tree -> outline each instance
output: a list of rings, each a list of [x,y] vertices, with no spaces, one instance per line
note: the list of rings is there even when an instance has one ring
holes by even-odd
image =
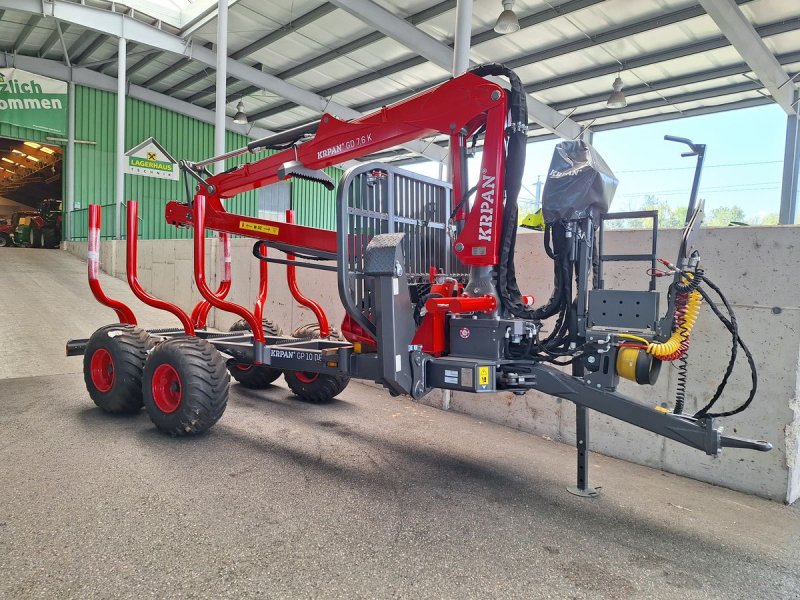
[[[708,226],[717,226],[722,227],[727,226],[733,223],[744,223],[747,218],[743,210],[738,205],[732,206],[725,206],[712,209],[705,217],[704,224]]]
[[[687,209],[684,207],[672,207],[665,201],[659,199],[653,195],[647,195],[643,202],[637,210],[647,211],[654,210],[658,210],[658,222],[659,228],[683,228]],[[644,218],[635,218],[633,219],[628,219],[608,221],[607,227],[613,229],[650,229],[652,226],[652,220]]]

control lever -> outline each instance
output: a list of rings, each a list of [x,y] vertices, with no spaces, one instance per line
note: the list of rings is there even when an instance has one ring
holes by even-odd
[[[683,157],[697,156],[697,161],[686,216],[685,225],[688,225],[693,216],[697,199],[700,178],[704,161],[706,146],[705,144],[696,144],[687,138],[665,135],[664,140],[685,144],[690,147],[691,151],[680,154]]]

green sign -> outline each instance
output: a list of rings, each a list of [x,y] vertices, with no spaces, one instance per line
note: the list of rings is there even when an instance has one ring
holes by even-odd
[[[130,174],[177,180],[179,175],[177,162],[154,138],[150,137],[125,153],[128,159],[124,172]]]
[[[66,136],[67,118],[67,83],[13,68],[1,68],[0,73],[0,121],[14,125],[53,133]]]

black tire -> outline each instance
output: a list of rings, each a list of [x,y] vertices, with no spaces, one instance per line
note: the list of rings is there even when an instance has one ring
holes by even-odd
[[[284,378],[291,391],[302,401],[318,404],[324,404],[330,402],[348,386],[349,377],[318,373],[291,371],[284,371]],[[299,326],[292,333],[292,337],[303,339],[316,339],[320,337],[318,323]],[[341,336],[335,328],[331,327],[329,339],[342,340]]]
[[[29,234],[29,245],[32,249],[38,247],[38,240],[39,234],[38,230],[33,227],[31,227]]]
[[[227,405],[230,380],[224,359],[209,341],[194,337],[169,339],[158,345],[150,354],[145,364],[142,382],[144,406],[151,419],[158,429],[173,436],[193,435],[205,432],[220,419]]]
[[[318,323],[312,323],[299,326],[291,333],[292,337],[303,339],[316,339],[320,338],[320,329]],[[334,326],[329,326],[330,334],[328,338],[331,339],[341,341],[344,339],[339,332]]]
[[[39,230],[37,238],[37,247],[44,249],[48,247],[46,244],[47,240],[47,232],[44,230]]]
[[[43,248],[52,249],[58,247],[59,243],[58,238],[55,231],[49,230],[43,230],[41,237],[41,247]]]
[[[6,234],[0,234],[0,247],[10,247],[14,245],[12,240],[11,237]]]
[[[247,364],[243,363],[229,362],[228,369],[231,377],[243,386],[252,389],[263,389],[269,387],[274,381],[280,377],[282,371],[268,366]],[[283,335],[282,329],[276,324],[268,319],[264,319],[262,323],[265,335],[270,336],[279,336]],[[250,325],[243,319],[231,325],[229,331],[233,332],[238,331],[250,331]]]
[[[134,413],[140,410],[143,404],[142,391],[142,375],[147,355],[154,345],[152,337],[143,330],[135,326],[122,324],[114,324],[97,329],[89,340],[84,355],[84,380],[90,396],[96,405],[105,412],[117,414]]]

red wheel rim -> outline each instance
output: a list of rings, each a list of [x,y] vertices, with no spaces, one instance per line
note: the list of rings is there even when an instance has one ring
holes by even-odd
[[[115,378],[114,362],[110,353],[105,348],[100,348],[93,353],[90,363],[90,374],[93,385],[102,393],[108,392],[113,386]]]
[[[303,383],[308,384],[315,382],[319,378],[319,373],[304,372],[298,371],[294,373],[298,380]]]
[[[246,372],[252,369],[253,365],[251,364],[236,364],[235,367],[237,370]]]
[[[158,409],[165,413],[172,413],[176,411],[180,405],[182,396],[182,383],[179,374],[171,365],[165,363],[158,366],[154,371],[151,386],[153,399]]]

